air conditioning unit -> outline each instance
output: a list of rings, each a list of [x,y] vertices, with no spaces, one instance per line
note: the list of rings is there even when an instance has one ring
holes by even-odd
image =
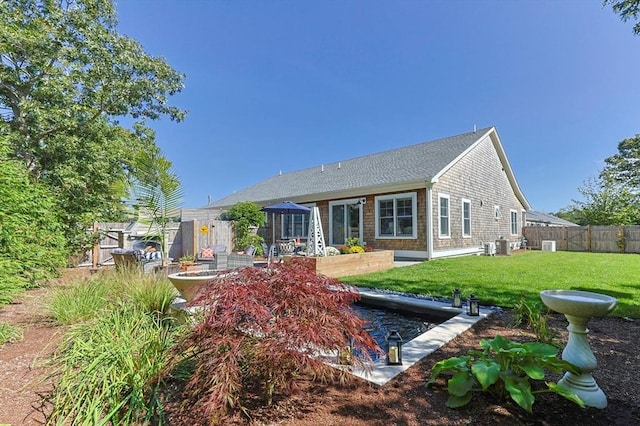
[[[496,246],[495,242],[488,242],[484,244],[484,255],[489,256],[494,256],[496,253]]]
[[[503,255],[510,255],[511,253],[511,248],[508,240],[502,239],[500,239],[495,241],[496,247],[496,254]]]
[[[546,251],[555,252],[556,250],[556,241],[554,240],[544,240],[542,241],[541,242],[541,249],[542,251]]]

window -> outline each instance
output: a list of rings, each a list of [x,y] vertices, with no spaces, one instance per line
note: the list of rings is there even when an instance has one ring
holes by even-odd
[[[303,238],[308,238],[309,215],[301,214],[282,214],[282,239]]]
[[[439,196],[439,237],[450,237],[449,202],[449,196],[444,194]]]
[[[463,237],[471,237],[471,204],[470,200],[462,199],[462,233]]]
[[[376,237],[403,238],[416,238],[417,212],[417,202],[416,193],[408,193],[376,197]]]
[[[510,219],[511,235],[517,235],[518,233],[518,218],[517,211],[511,209],[510,214]]]
[[[501,219],[502,217],[502,215],[501,210],[499,205],[495,205],[494,208],[494,216],[496,220]]]

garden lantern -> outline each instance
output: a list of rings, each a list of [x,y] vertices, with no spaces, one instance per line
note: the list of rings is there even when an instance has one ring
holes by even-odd
[[[456,308],[461,308],[462,306],[462,295],[459,289],[457,288],[456,287],[453,291],[453,301],[452,306]]]
[[[387,346],[387,358],[386,356],[387,365],[402,365],[402,344],[403,340],[399,333],[395,330],[391,330],[386,336]]]
[[[477,298],[476,298],[474,294],[471,294],[468,300],[468,315],[471,316],[479,316],[479,302]]]

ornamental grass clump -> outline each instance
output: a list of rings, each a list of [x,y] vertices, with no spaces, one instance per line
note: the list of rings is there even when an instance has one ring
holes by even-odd
[[[111,309],[121,303],[125,303],[139,306],[145,312],[162,315],[167,313],[170,305],[176,294],[175,288],[164,278],[151,274],[144,274],[138,270],[132,269],[127,269],[123,271],[107,271],[93,275],[87,279],[78,277],[67,285],[54,288],[53,292],[46,305],[49,313],[57,323],[69,325],[89,320],[101,315],[103,311]]]
[[[487,392],[503,403],[508,396],[527,412],[531,413],[536,394],[554,392],[583,407],[584,403],[579,397],[567,389],[552,382],[545,382],[547,388],[539,390],[532,390],[530,380],[544,380],[546,370],[556,373],[567,371],[579,374],[579,369],[569,362],[557,358],[558,349],[552,345],[536,342],[519,343],[507,340],[500,335],[491,340],[480,340],[481,351],[471,349],[466,356],[454,357],[437,362],[433,367],[427,386],[433,385],[442,373],[453,373],[448,382],[449,398],[446,405],[451,408],[458,408],[470,402],[474,393]]]
[[[68,325],[73,324],[88,320],[95,317],[100,312],[106,308],[109,302],[109,287],[106,282],[98,278],[87,280],[75,280],[68,285],[54,288],[47,305],[50,314],[57,323]]]
[[[4,322],[0,322],[0,348],[4,344],[8,342],[12,342],[21,341],[23,338],[23,333],[20,327]]]
[[[170,319],[159,320],[158,316],[147,312],[132,304],[123,304],[114,309],[107,310],[93,320],[80,323],[70,329],[54,358],[53,390],[43,398],[43,405],[52,408],[47,421],[51,424],[111,424],[116,425],[151,424],[161,424],[165,422],[160,394],[163,385],[175,329]]]
[[[301,263],[294,262],[276,265],[270,268],[245,268],[205,286],[191,303],[201,307],[202,317],[176,346],[176,364],[186,361],[193,361],[194,371],[184,389],[184,394],[192,409],[206,412],[212,423],[218,423],[234,410],[242,410],[245,402],[257,393],[266,405],[271,404],[277,392],[289,390],[303,376],[323,381],[348,379],[346,370],[331,367],[321,355],[328,355],[332,361],[349,340],[360,357],[352,357],[353,365],[366,367],[370,351],[382,352],[370,335],[363,329],[364,321],[356,316],[350,305],[360,297],[352,288],[326,276],[317,275]]]

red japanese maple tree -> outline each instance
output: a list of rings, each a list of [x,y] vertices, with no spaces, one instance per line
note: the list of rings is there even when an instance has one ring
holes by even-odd
[[[346,380],[349,375],[345,370],[331,367],[321,355],[331,354],[333,360],[350,339],[355,355],[351,360],[354,365],[365,368],[370,359],[369,351],[382,352],[373,339],[363,328],[364,321],[355,315],[349,304],[360,298],[355,289],[323,275],[317,275],[301,263],[291,263],[265,268],[245,268],[209,283],[202,288],[192,304],[202,308],[202,316],[177,346],[179,356],[195,360],[195,369],[185,388],[187,400],[214,418],[219,418],[230,409],[242,408],[242,401],[260,384],[265,404],[271,404],[275,390],[289,390],[303,374],[321,380]]]

